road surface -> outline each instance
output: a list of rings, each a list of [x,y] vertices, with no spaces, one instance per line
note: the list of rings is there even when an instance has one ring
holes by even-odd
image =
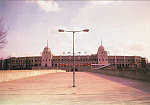
[[[76,86],[74,89],[72,86],[72,72],[64,72],[66,73],[61,73],[47,74],[39,76],[24,78],[26,79],[15,80],[7,82],[1,82],[0,85],[0,105],[150,105],[150,83],[134,80],[117,77],[109,76],[104,75],[100,74],[85,72],[77,72],[76,75]]]

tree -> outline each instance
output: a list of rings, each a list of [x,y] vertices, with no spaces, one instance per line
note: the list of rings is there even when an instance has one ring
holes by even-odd
[[[5,28],[3,23],[3,19],[1,17],[0,19],[0,49],[5,47],[6,43],[7,43],[6,38],[7,34],[7,30]]]

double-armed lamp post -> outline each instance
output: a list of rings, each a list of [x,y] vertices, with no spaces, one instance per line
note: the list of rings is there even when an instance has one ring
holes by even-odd
[[[63,29],[59,29],[58,32],[72,32],[73,34],[73,86],[71,87],[75,87],[75,62],[74,49],[74,36],[75,32],[88,32],[89,30],[90,29],[86,29],[78,31],[67,31]]]

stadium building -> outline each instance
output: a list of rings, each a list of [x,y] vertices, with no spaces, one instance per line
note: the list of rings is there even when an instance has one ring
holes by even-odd
[[[68,71],[72,71],[73,69],[73,57],[72,55],[68,55],[58,56],[53,55],[50,49],[47,44],[42,53],[42,56],[21,57],[12,57],[5,59],[1,59],[0,62],[0,69],[11,70],[15,70],[32,69],[64,69]],[[110,66],[116,69],[122,69],[127,70],[125,69],[130,69],[130,70],[138,68],[143,67],[147,64],[147,59],[139,56],[108,56],[107,51],[106,52],[104,48],[102,44],[102,42],[98,49],[97,54],[87,55],[75,55],[75,70],[78,71],[83,71],[92,70],[93,68],[97,68],[106,66]]]

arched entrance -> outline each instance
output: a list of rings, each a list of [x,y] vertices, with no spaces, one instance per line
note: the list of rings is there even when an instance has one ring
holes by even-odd
[[[45,64],[45,67],[47,67],[47,64]]]
[[[76,67],[75,69],[76,73],[78,70]],[[73,68],[72,67],[71,72],[73,72]]]

